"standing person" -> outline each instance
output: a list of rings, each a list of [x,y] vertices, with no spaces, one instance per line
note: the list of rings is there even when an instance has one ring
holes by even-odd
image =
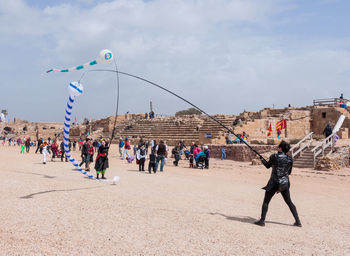
[[[41,154],[40,149],[42,147],[40,147],[43,142],[41,137],[39,140],[38,138],[37,144],[37,148],[35,152],[35,155],[38,151],[38,149]]]
[[[58,157],[58,145],[55,139],[51,145],[52,156],[51,161],[53,161],[53,160],[57,155]]]
[[[133,149],[134,156],[136,156],[138,148],[136,144],[134,144]]]
[[[94,148],[92,144],[92,140],[89,140],[88,147],[89,145],[88,151],[89,155],[88,157],[89,165],[93,162]],[[88,170],[86,171],[90,171],[90,169],[88,165]]]
[[[156,171],[158,170],[159,162],[161,162],[160,168],[160,172],[164,172],[163,171],[165,159],[167,156],[167,152],[168,150],[166,145],[163,140],[160,140],[160,141],[159,145],[156,146],[155,151],[157,155],[156,162]]]
[[[25,151],[24,153],[25,149],[25,144],[21,144],[21,149],[20,153],[23,153],[24,155]]]
[[[61,162],[63,162],[63,158],[65,157],[65,161],[68,162],[68,161],[65,151],[64,146],[64,142],[62,141],[60,145],[61,155]],[[70,150],[72,145],[69,139],[68,142],[69,150]]]
[[[194,145],[193,154],[193,156],[196,162],[196,166],[198,169],[198,157],[197,157],[200,152],[201,152],[201,148],[196,145]]]
[[[330,123],[328,123],[323,132],[324,135],[325,133],[325,138],[329,137],[332,133],[332,127],[331,127]]]
[[[88,146],[89,142],[89,139],[87,138],[85,143],[82,146],[81,152],[82,162],[78,165],[81,166],[85,163],[85,167],[86,171],[89,171],[89,144]]]
[[[98,148],[99,144],[98,146],[99,142],[96,140],[94,140],[92,144],[93,147],[96,152],[97,152]]]
[[[46,160],[48,153],[48,145],[46,141],[45,142],[41,144],[41,149],[43,156],[43,164],[46,164]]]
[[[205,167],[203,168],[207,169],[209,168],[209,167],[210,151],[207,145],[204,146],[205,162]]]
[[[83,140],[80,138],[78,143],[79,151],[81,151],[84,144]]]
[[[192,142],[190,149],[190,153],[193,154],[193,150],[194,150],[196,146],[194,142]]]
[[[139,171],[144,171],[144,166],[147,155],[146,153],[145,146],[143,145],[137,150],[137,154],[136,157],[139,162]]]
[[[226,159],[226,151],[225,147],[222,147],[221,150],[221,160]]]
[[[151,153],[149,157],[149,161],[148,170],[149,174],[151,174],[151,171],[152,169],[155,174],[156,172],[156,156],[154,151],[152,150],[151,149]]]
[[[284,200],[288,206],[293,215],[295,219],[294,225],[300,227],[302,226],[295,206],[291,200],[290,195],[290,187],[289,176],[292,171],[293,159],[289,156],[287,154],[290,149],[290,145],[283,140],[278,147],[278,153],[271,155],[268,162],[265,159],[261,158],[261,160],[265,167],[268,168],[272,167],[272,173],[267,185],[262,189],[265,189],[265,195],[262,207],[261,217],[259,221],[253,222],[257,225],[264,226],[269,203],[273,196],[277,193],[281,192]]]
[[[149,142],[147,140],[145,143],[146,156],[148,153]]]
[[[181,160],[181,156],[182,158],[184,148],[186,148],[186,147],[183,141],[178,142],[180,143],[180,149],[179,147],[180,151],[179,153],[180,155],[179,159]]]
[[[129,150],[131,149],[130,142],[128,138],[129,137],[125,137],[124,148],[124,154],[123,152],[122,160],[124,160],[126,154],[127,156],[128,157],[130,156],[128,152],[128,150]]]
[[[105,175],[106,171],[109,166],[108,153],[108,148],[109,150],[108,143],[107,144],[105,140],[102,140],[101,145],[98,150],[98,154],[96,158],[95,167],[96,173],[96,178],[99,179],[99,175],[101,172],[102,176],[102,179],[106,179]]]
[[[120,157],[122,157],[122,150],[124,146],[124,142],[120,136],[119,143],[119,149]]]
[[[30,147],[30,141],[31,143],[30,136],[25,142],[26,152],[29,153]]]
[[[75,139],[73,139],[73,150],[76,151],[76,145],[77,143]]]
[[[173,148],[172,153],[174,155],[175,161],[174,159],[173,163],[176,167],[177,165],[178,167],[178,163],[180,159],[180,143],[179,143]]]

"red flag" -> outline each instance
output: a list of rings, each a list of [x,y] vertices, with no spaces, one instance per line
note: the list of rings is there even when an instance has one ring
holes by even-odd
[[[282,120],[276,123],[276,130],[279,131],[280,131],[286,128],[287,126],[285,118],[284,120]]]
[[[272,132],[271,123],[270,123],[267,136],[270,136]]]

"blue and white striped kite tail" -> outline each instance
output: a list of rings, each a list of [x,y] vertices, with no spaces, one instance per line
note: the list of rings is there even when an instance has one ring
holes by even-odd
[[[71,116],[72,112],[73,104],[75,100],[75,97],[80,96],[83,91],[83,87],[80,83],[76,82],[71,82],[68,87],[69,93],[69,98],[66,107],[65,115],[64,128],[64,149],[67,157],[77,170],[91,179],[93,179],[97,180],[94,176],[88,173],[80,167],[78,163],[71,155],[70,149],[69,146],[69,136],[71,121]]]
[[[53,71],[60,72],[69,72],[73,71],[80,70],[87,67],[92,66],[98,63],[97,60],[94,60],[88,63],[85,63],[85,64],[70,68],[66,69],[51,69],[45,72],[48,73]]]
[[[79,65],[75,67],[64,69],[51,69],[45,72],[47,73],[54,72],[52,71],[59,72],[69,72],[79,70],[98,64],[98,63],[107,64],[111,63],[113,59],[113,53],[109,50],[105,49],[101,51],[100,51],[99,55],[97,59],[90,62],[86,63],[82,65]]]

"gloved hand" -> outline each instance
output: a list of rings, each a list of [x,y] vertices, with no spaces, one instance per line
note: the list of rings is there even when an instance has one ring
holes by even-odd
[[[267,161],[261,156],[260,155],[260,159],[264,166],[266,167],[267,165]]]

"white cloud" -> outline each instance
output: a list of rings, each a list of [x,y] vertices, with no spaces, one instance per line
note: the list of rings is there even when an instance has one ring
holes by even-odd
[[[288,1],[268,0],[263,2],[255,0],[205,0],[199,1],[171,0],[158,0],[147,2],[139,0],[122,0],[106,2],[92,1],[90,8],[82,8],[80,3],[55,5],[41,9],[28,6],[24,1],[16,0],[8,1],[0,0],[0,22],[7,25],[0,27],[0,50],[6,65],[2,64],[1,69],[4,73],[3,82],[16,84],[27,97],[19,95],[9,87],[5,91],[29,107],[24,109],[11,99],[5,99],[3,104],[16,116],[28,119],[43,120],[60,120],[66,94],[64,87],[72,80],[79,79],[81,73],[42,75],[46,69],[54,67],[60,68],[73,66],[92,60],[102,48],[110,48],[115,53],[120,70],[143,76],[168,87],[212,113],[238,113],[244,109],[255,110],[274,104],[278,106],[311,104],[312,98],[336,96],[349,81],[349,54],[346,49],[349,45],[349,39],[332,38],[316,43],[309,40],[297,40],[285,33],[273,33],[274,27],[290,22],[293,18],[275,19],[289,10],[299,8]],[[83,80],[86,89],[77,106],[78,116],[88,116],[99,117],[114,113],[115,101],[114,77],[110,74],[89,73]],[[158,113],[171,113],[189,106],[155,89],[137,81],[122,77],[121,111],[144,112],[148,110],[148,101],[152,99]],[[31,105],[26,103],[28,97],[34,101]],[[56,100],[52,105],[52,95]],[[97,104],[90,108],[92,102]],[[42,105],[51,107],[43,109]]]

